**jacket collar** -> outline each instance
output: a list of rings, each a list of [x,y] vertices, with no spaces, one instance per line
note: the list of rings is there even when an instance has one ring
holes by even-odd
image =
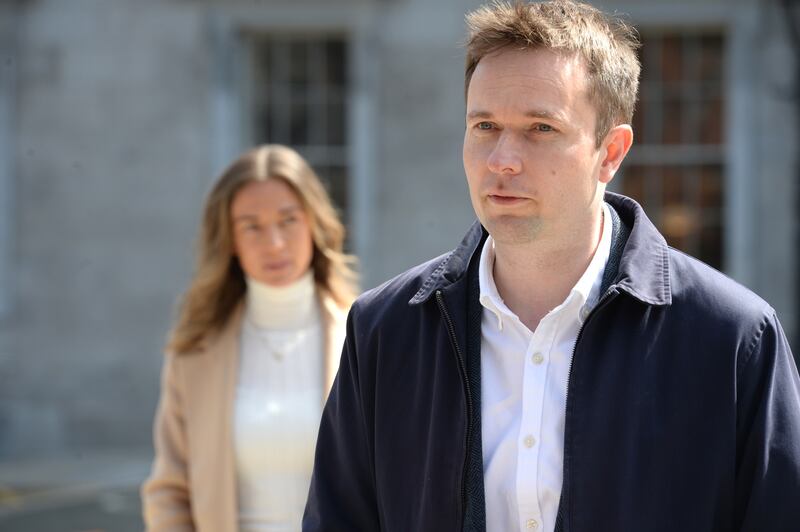
[[[664,238],[648,218],[640,205],[631,198],[606,191],[605,199],[619,214],[622,224],[630,229],[630,234],[619,253],[619,263],[614,285],[639,300],[652,305],[669,305],[672,301],[672,295],[670,279],[669,248]]]
[[[612,247],[605,275],[603,293],[609,286],[625,291],[638,300],[651,305],[671,305],[671,293],[669,267],[669,248],[663,237],[648,218],[639,204],[630,198],[606,191],[605,200],[611,207],[613,222]],[[459,246],[446,256],[422,284],[419,290],[409,301],[410,306],[423,303],[437,291],[446,289],[464,278],[467,272],[470,262],[480,250],[488,234],[477,220],[469,229]]]
[[[428,277],[417,292],[409,301],[409,305],[416,305],[426,301],[438,290],[447,288],[464,278],[473,257],[480,249],[488,235],[488,233],[479,222],[475,221],[471,226],[459,245],[454,250],[447,254],[435,269]]]

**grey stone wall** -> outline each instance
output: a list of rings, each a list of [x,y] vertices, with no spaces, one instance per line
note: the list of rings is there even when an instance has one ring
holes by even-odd
[[[3,350],[0,393],[0,458],[98,447],[148,444],[150,419],[155,401],[160,353],[174,298],[188,276],[194,227],[204,189],[210,180],[208,159],[207,55],[204,50],[202,19],[194,9],[166,4],[144,9],[135,3],[85,0],[73,2],[46,1],[24,3],[18,12],[15,185],[15,244],[12,267],[13,290],[11,311],[0,323]]]
[[[418,263],[446,252],[459,242],[474,217],[470,203],[461,160],[461,145],[464,131],[463,52],[459,45],[463,37],[462,2],[442,2],[435,5],[411,2],[399,3],[382,16],[379,106],[376,194],[377,214],[373,250],[363,261],[367,271],[365,286],[373,285]]]

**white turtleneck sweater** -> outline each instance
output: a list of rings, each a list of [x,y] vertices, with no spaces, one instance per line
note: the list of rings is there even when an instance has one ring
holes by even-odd
[[[299,531],[312,471],[314,452],[323,397],[323,336],[319,308],[313,277],[310,272],[296,282],[287,287],[273,287],[248,279],[245,316],[241,333],[240,362],[235,402],[234,425],[234,445],[237,477],[238,523],[240,532],[274,532]]]

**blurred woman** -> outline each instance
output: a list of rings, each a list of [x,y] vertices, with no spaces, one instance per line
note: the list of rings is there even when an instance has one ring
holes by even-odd
[[[143,513],[148,531],[198,530],[213,532],[299,530],[311,475],[318,424],[324,399],[335,375],[344,334],[344,318],[354,295],[354,279],[350,258],[343,253],[344,228],[317,176],[299,154],[285,146],[265,145],[245,153],[221,175],[206,200],[195,274],[186,292],[167,345],[160,400],[154,424],[155,458],[151,474],[142,487]]]

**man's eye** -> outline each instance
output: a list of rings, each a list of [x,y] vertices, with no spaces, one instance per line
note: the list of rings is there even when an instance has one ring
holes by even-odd
[[[554,128],[548,124],[538,124],[535,128],[539,131],[547,132],[554,131]]]
[[[494,127],[491,123],[487,122],[480,122],[477,124],[477,128],[481,130],[490,130]]]

